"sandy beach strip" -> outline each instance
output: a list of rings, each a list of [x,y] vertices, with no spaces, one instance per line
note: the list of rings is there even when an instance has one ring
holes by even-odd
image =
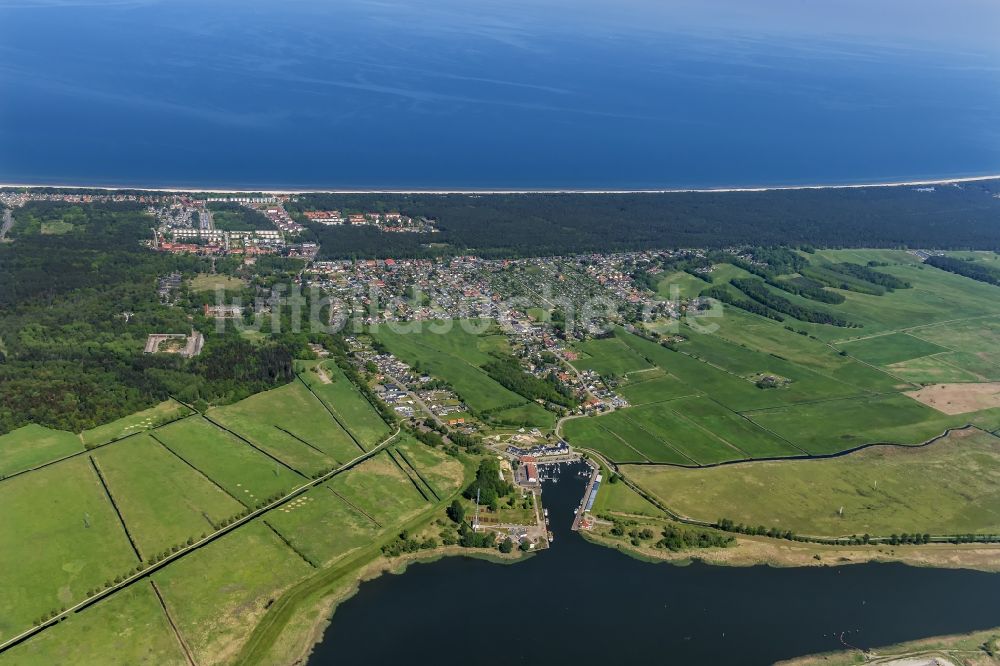
[[[461,189],[322,189],[271,189],[249,188],[245,189],[162,187],[134,185],[111,186],[55,184],[0,183],[0,188],[90,190],[114,192],[126,190],[146,192],[206,194],[242,194],[257,193],[274,195],[327,194],[387,194],[468,195],[537,194],[591,194],[600,195],[629,194],[718,193],[755,193],[775,191],[821,190],[908,187],[929,187],[941,185],[955,185],[985,181],[1000,180],[1000,174],[992,175],[921,180],[841,184],[786,185],[747,187],[640,189],[575,189],[571,188],[505,189],[501,188]]]

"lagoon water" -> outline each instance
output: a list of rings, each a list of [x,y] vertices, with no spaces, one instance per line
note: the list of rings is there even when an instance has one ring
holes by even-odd
[[[844,648],[844,644],[865,648],[936,635],[1000,626],[1000,575],[969,571],[924,569],[894,564],[876,564],[788,569],[715,567],[701,564],[682,566],[641,562],[614,550],[590,544],[569,529],[586,481],[575,474],[583,465],[565,466],[558,483],[546,481],[542,498],[549,511],[555,540],[551,549],[514,565],[500,565],[469,558],[452,558],[411,566],[402,576],[387,575],[362,585],[358,594],[340,606],[308,665],[407,663],[464,664],[543,663],[585,665],[628,663],[667,664],[765,664],[796,656]]]
[[[1000,173],[1000,5],[974,0],[804,3],[800,0],[475,0],[337,0],[0,0],[0,182],[257,188],[637,188],[859,182]]]

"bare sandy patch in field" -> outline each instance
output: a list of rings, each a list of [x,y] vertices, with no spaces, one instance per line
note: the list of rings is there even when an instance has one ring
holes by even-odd
[[[1000,407],[1000,382],[979,383],[935,384],[913,391],[907,392],[906,395],[943,413],[953,415],[977,411],[994,407]]]

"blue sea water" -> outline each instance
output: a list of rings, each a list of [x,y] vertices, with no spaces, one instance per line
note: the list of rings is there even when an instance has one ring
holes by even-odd
[[[861,182],[1000,173],[1000,5],[982,0],[811,3],[795,0],[625,1],[559,0],[284,1],[0,0],[0,182],[255,188],[650,188]]]

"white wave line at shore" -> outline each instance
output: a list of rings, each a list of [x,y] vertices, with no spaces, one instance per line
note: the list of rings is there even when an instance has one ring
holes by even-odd
[[[112,191],[130,190],[147,192],[236,194],[255,193],[279,195],[317,194],[448,194],[637,194],[702,193],[750,193],[776,191],[910,187],[949,185],[995,180],[1000,180],[1000,174],[990,175],[919,180],[840,184],[817,184],[705,188],[591,189],[557,188],[516,189],[494,188],[443,189],[343,188],[271,189],[250,187],[242,189],[220,188],[208,188],[162,187],[135,185],[115,185],[0,183],[0,188],[57,189]]]

